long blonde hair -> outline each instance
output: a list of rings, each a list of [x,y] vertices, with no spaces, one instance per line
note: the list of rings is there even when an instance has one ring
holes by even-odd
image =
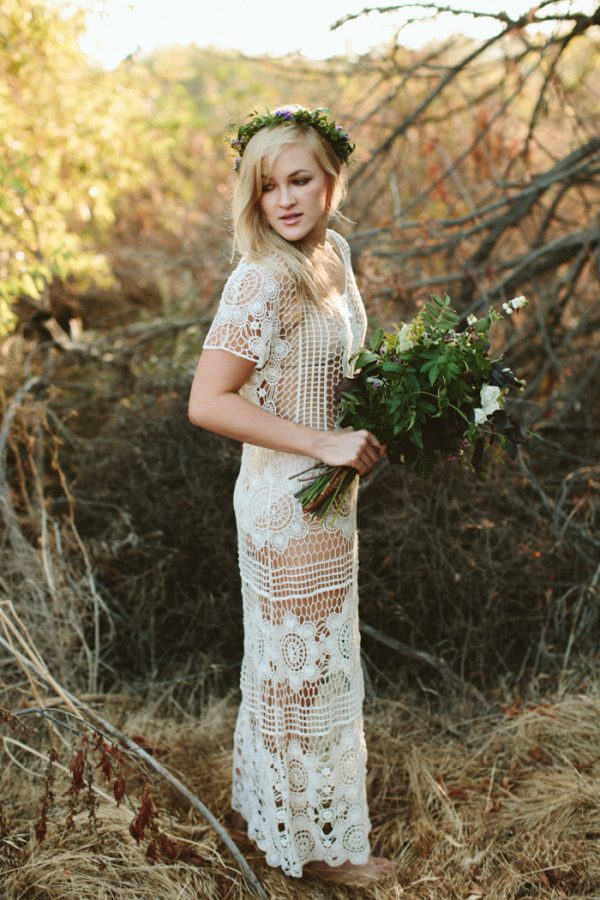
[[[270,167],[283,147],[291,143],[305,144],[325,172],[328,186],[328,212],[331,220],[345,218],[338,210],[346,192],[346,179],[343,165],[330,142],[314,128],[300,126],[293,123],[259,130],[247,144],[233,190],[231,213],[233,232],[232,259],[237,251],[248,261],[259,262],[277,270],[286,270],[295,279],[299,298],[317,303],[326,295],[327,285],[325,275],[310,261],[308,244],[301,240],[292,243],[279,235],[268,223],[259,203],[262,194],[263,178],[263,165]],[[277,108],[294,110],[296,106]]]

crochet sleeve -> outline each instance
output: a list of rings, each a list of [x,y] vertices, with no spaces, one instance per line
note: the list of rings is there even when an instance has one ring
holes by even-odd
[[[255,363],[257,368],[263,368],[268,361],[272,341],[279,331],[279,301],[280,289],[278,274],[265,266],[254,263],[240,262],[225,284],[217,311],[204,342],[204,349],[222,349]]]

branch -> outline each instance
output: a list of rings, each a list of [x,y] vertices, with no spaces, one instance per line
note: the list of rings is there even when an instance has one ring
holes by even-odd
[[[462,681],[450,668],[445,661],[426,652],[415,649],[404,643],[378,630],[364,622],[360,622],[360,631],[382,644],[398,652],[402,655],[412,660],[426,665],[435,669],[450,686],[461,692],[468,688],[483,706],[488,707],[488,703],[480,692],[473,686]]]
[[[450,68],[444,77],[440,80],[436,86],[415,109],[411,114],[404,119],[372,153],[369,159],[358,168],[348,181],[352,186],[363,174],[369,166],[373,172],[372,163],[377,157],[387,152],[398,138],[407,131],[410,127],[444,90],[449,83],[464,69],[511,30],[513,25],[506,27],[503,31],[489,39],[474,49],[458,63]]]
[[[366,7],[355,13],[348,14],[339,19],[331,26],[330,30],[335,30],[348,22],[373,12],[384,14],[392,12],[397,12],[404,9],[413,9],[432,10],[437,14],[467,15],[473,18],[492,18],[511,28],[518,27],[534,20],[530,11],[518,19],[514,20],[509,17],[507,13],[500,11],[496,12],[480,10],[459,9],[434,2],[422,2],[405,2],[391,6],[373,7]],[[546,0],[538,5],[539,9],[555,0]]]

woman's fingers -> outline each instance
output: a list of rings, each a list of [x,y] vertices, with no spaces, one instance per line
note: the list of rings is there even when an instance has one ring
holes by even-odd
[[[355,466],[361,475],[367,474],[380,459],[384,451],[383,447],[374,435],[364,429],[363,431],[355,432],[355,436],[359,439],[359,445],[357,450]]]
[[[329,432],[323,435],[324,444],[321,456],[322,461],[329,465],[353,466],[362,475],[366,474],[385,454],[385,448],[373,434],[365,429],[357,431],[351,428],[346,428],[333,432]]]

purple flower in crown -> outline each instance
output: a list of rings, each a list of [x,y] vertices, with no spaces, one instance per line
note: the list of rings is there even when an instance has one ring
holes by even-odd
[[[280,109],[282,110],[276,110],[274,114],[277,117],[287,120],[293,119],[293,114],[288,110]]]
[[[241,146],[241,141],[237,139],[231,139],[230,142],[231,146],[235,148],[236,148]]]

